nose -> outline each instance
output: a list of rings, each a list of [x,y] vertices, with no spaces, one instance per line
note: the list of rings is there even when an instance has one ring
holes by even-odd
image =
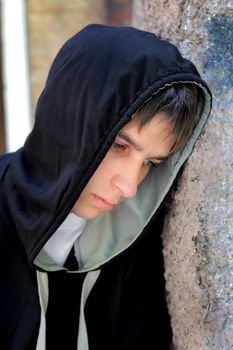
[[[119,190],[123,198],[131,198],[135,196],[137,192],[138,186],[142,179],[140,172],[134,169],[124,168],[126,169],[122,169],[122,172],[114,176],[112,180],[113,184],[113,186]]]

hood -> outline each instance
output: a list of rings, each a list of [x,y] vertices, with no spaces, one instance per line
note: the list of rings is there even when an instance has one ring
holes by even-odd
[[[211,95],[207,85],[200,77],[194,65],[189,61],[181,56],[176,47],[151,33],[128,27],[119,28],[94,24],[86,27],[66,42],[57,55],[50,69],[46,83],[37,105],[34,126],[23,147],[12,156],[8,186],[8,203],[19,235],[25,247],[31,264],[46,242],[65,219],[88,181],[104,157],[119,131],[148,99],[161,88],[176,82],[192,82],[201,86],[206,94],[206,105],[202,117],[185,149],[175,155],[160,167],[152,170],[140,187],[137,195],[134,199],[125,201],[111,212],[91,221],[81,242],[83,259],[93,253],[88,241],[92,227],[99,223],[103,237],[110,227],[117,227],[118,234],[114,229],[106,244],[106,251],[101,253],[89,267],[83,262],[83,269],[96,266],[111,258],[107,252],[110,248],[114,256],[127,247],[138,237],[143,228],[153,215],[168,191],[180,168],[189,155],[210,111]],[[117,234],[120,237],[112,250],[112,240]],[[123,218],[122,213],[127,213],[127,220]],[[160,179],[160,183],[156,183],[155,178]],[[146,198],[146,203],[141,201]],[[95,240],[101,241],[100,237]]]

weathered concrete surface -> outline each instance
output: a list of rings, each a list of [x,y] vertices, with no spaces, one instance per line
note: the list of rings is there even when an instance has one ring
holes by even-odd
[[[179,0],[134,0],[133,25],[151,31],[169,40],[178,46],[184,55],[194,61],[200,72],[208,82],[213,92],[214,101],[212,114],[186,166],[173,199],[170,212],[166,220],[163,236],[168,299],[168,303],[174,335],[174,345],[177,350],[228,350],[233,349],[233,1],[219,0]]]

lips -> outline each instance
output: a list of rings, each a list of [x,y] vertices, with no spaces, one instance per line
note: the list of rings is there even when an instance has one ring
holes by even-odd
[[[103,198],[98,196],[99,195],[92,194],[93,199],[95,206],[96,206],[101,209],[106,211],[110,211],[112,210],[115,205],[116,207],[117,202],[113,203],[111,202],[109,202]]]

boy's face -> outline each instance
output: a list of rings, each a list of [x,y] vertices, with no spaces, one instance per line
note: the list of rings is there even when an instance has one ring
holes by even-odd
[[[110,211],[118,204],[126,198],[130,198],[136,195],[138,186],[147,174],[151,166],[159,164],[166,159],[169,155],[175,140],[172,134],[172,123],[168,120],[163,112],[160,112],[148,123],[140,129],[136,120],[131,121],[121,129],[110,149],[82,192],[79,198],[73,207],[72,212],[81,217],[88,219],[92,219],[106,211]]]

